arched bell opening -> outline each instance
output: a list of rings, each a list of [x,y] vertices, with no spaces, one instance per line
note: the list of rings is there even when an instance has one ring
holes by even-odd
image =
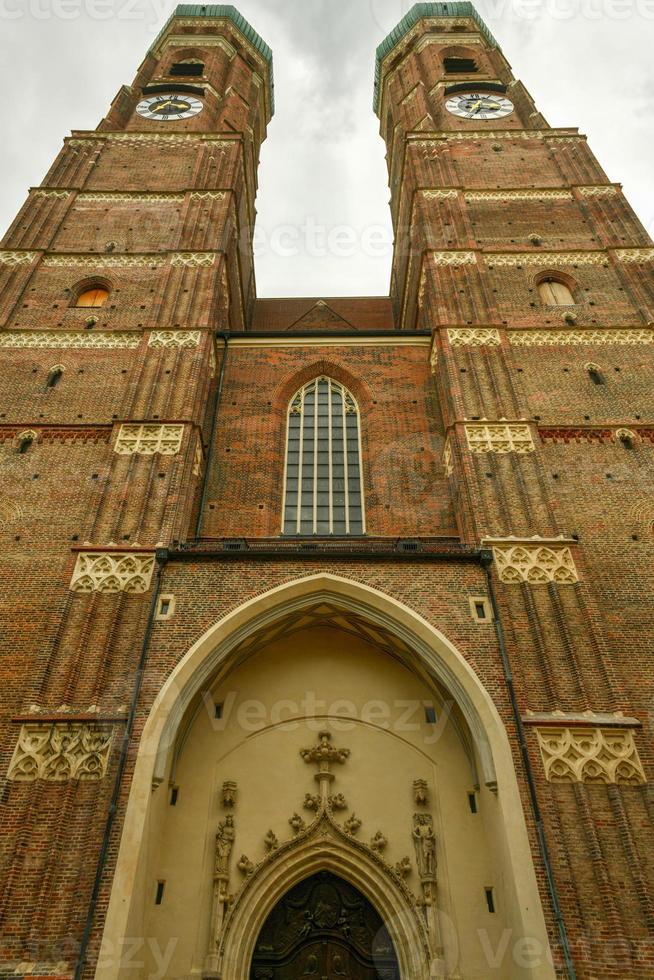
[[[400,980],[398,959],[390,936],[380,914],[361,892],[342,878],[328,871],[323,871],[308,878],[291,888],[272,910],[258,936],[248,980],[294,980],[301,977],[359,980]]]

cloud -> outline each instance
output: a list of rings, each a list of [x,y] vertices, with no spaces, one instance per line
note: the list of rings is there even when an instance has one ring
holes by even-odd
[[[407,0],[242,0],[238,8],[274,50],[277,109],[261,159],[258,226],[267,238],[282,225],[302,226],[309,218],[329,229],[342,224],[353,227],[359,235],[367,228],[382,225],[390,236],[385,150],[371,106],[375,48],[413,4]],[[478,8],[551,125],[580,126],[611,179],[623,181],[627,195],[647,226],[654,228],[654,205],[650,188],[654,154],[649,111],[643,111],[654,88],[654,68],[649,51],[652,22],[645,0],[574,0],[479,0]],[[27,186],[40,183],[69,129],[95,129],[121,84],[130,82],[153,37],[173,8],[160,6],[160,0],[0,0],[0,81],[3,93],[3,147],[0,165],[0,223],[6,228],[22,203]],[[310,254],[304,246],[287,258],[265,249],[256,261],[259,295],[386,294],[389,286],[391,254],[371,255],[360,249],[349,257]]]

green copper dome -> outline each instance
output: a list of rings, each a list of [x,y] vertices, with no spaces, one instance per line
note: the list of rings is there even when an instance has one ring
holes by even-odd
[[[166,34],[175,18],[202,18],[229,19],[251,45],[255,48],[268,64],[269,70],[269,78],[268,83],[271,115],[274,109],[273,55],[271,49],[249,23],[233,5],[222,5],[179,4],[153,43],[150,50],[155,49]]]
[[[482,34],[493,47],[499,46],[487,26],[481,18],[472,3],[467,0],[461,2],[429,2],[417,3],[413,7],[377,48],[376,57],[375,84],[373,108],[378,113],[381,91],[381,63],[386,56],[408,33],[422,18],[445,18],[460,17],[474,20]]]

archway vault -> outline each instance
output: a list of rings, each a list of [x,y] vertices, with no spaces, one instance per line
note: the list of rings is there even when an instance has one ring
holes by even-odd
[[[143,731],[135,767],[103,937],[103,950],[96,973],[97,980],[114,980],[120,976],[120,964],[113,954],[129,934],[131,899],[145,848],[151,789],[164,780],[180,727],[195,699],[209,687],[218,673],[257,648],[265,636],[276,637],[282,624],[300,626],[306,618],[314,623],[322,617],[341,617],[339,628],[353,629],[396,656],[413,659],[415,668],[427,673],[454,699],[470,730],[484,783],[496,791],[503,839],[497,843],[504,855],[514,895],[513,921],[517,935],[535,937],[547,948],[548,942],[509,740],[497,709],[475,672],[444,634],[409,607],[385,593],[354,580],[326,573],[295,579],[244,602],[212,626],[187,652],[161,689],[153,705]],[[345,850],[333,837],[292,849],[298,860],[296,881],[305,874],[324,868],[342,874]],[[389,889],[382,888],[355,863],[351,866],[353,884],[358,884],[383,913],[395,917],[400,910],[387,907]],[[406,934],[398,945],[403,977],[421,977],[407,951],[419,936]],[[272,899],[263,899],[266,887],[249,890],[263,917]],[[282,892],[281,877],[276,887],[272,877],[265,883],[271,895]],[[553,977],[550,968],[528,971],[528,976]],[[293,882],[286,876],[285,889]]]

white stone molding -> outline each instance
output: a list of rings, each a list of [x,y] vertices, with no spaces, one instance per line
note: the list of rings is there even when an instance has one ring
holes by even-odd
[[[635,743],[633,730],[626,728],[605,728],[581,726],[573,728],[559,726],[536,729],[542,759],[547,780],[560,783],[580,782],[594,784],[614,784],[643,785],[647,780]]]
[[[138,203],[142,202],[146,203],[157,202],[182,202],[185,198],[184,193],[169,193],[115,192],[86,192],[78,194],[76,200],[85,203],[110,203],[123,202]]]
[[[431,139],[426,139],[425,134],[421,134],[419,138],[413,139],[409,137],[410,142],[419,146],[433,146],[434,139],[455,141],[502,140],[512,140],[516,139],[533,140],[556,139],[560,141],[573,143],[586,142],[585,137],[566,133],[559,133],[555,131],[525,130],[506,130],[502,131],[457,131],[447,132],[443,131],[430,134]]]
[[[31,782],[39,779],[59,782],[76,779],[91,781],[100,781],[106,774],[114,731],[112,726],[100,723],[64,722],[42,722],[23,723],[7,775],[8,780],[20,782]]]
[[[501,338],[499,330],[495,328],[484,328],[479,327],[475,328],[448,329],[448,339],[452,347],[469,346],[500,346],[501,342]]]
[[[84,255],[78,254],[66,254],[48,255],[43,258],[42,266],[55,267],[86,268],[90,266],[102,268],[134,268],[161,267],[166,261],[166,257],[160,254],[136,255],[111,255],[104,253],[89,253]]]
[[[644,329],[634,329],[550,330],[516,330],[508,332],[509,343],[513,346],[545,346],[568,345],[572,346],[587,345],[637,345],[654,343],[654,330]]]
[[[540,252],[520,253],[516,252],[506,253],[484,252],[484,258],[489,265],[508,267],[525,266],[545,266],[549,267],[564,265],[587,266],[608,264],[608,255],[604,252],[599,251],[577,252]]]
[[[540,199],[555,200],[573,200],[573,195],[571,190],[557,190],[545,189],[541,190],[523,189],[512,189],[503,191],[466,191],[464,195],[466,202],[491,201],[500,201],[509,199],[518,200],[536,200]]]
[[[465,429],[468,446],[471,452],[480,454],[487,453],[506,454],[511,453],[524,454],[534,452],[536,448],[533,439],[531,428],[529,424],[504,422],[482,422],[478,423],[465,423]]]
[[[586,197],[607,196],[613,196],[619,193],[619,190],[613,185],[608,185],[584,186],[578,188],[581,195]]]
[[[151,332],[148,342],[148,346],[152,348],[195,348],[199,346],[201,335],[201,331],[162,331],[158,330]]]
[[[224,200],[228,193],[224,191],[206,191],[204,192],[196,191],[191,194],[191,200]]]
[[[78,348],[117,349],[121,348],[134,349],[140,345],[142,334],[138,332],[108,332],[104,333],[82,332],[67,332],[45,331],[41,332],[25,331],[4,332],[0,331],[0,348]]]
[[[27,265],[34,261],[37,255],[37,252],[7,251],[0,251],[0,264],[11,266]]]
[[[50,197],[58,199],[64,199],[70,196],[74,192],[70,190],[61,190],[46,188],[39,188],[32,191],[32,196],[40,198],[45,198]]]
[[[425,199],[443,200],[448,199],[456,199],[458,196],[458,191],[454,189],[450,190],[440,190],[435,189],[431,190],[423,190],[422,194]]]
[[[116,593],[125,592],[135,594],[145,593],[149,589],[155,565],[155,558],[153,554],[141,553],[82,552],[78,556],[69,589],[77,593]]]
[[[450,437],[448,436],[445,445],[442,460],[446,477],[451,477],[454,471],[452,446]]]
[[[476,264],[476,254],[472,251],[441,251],[431,253],[431,258],[434,265],[441,266],[459,266],[472,264]]]
[[[500,579],[503,583],[512,584],[520,583],[537,584],[547,583],[572,584],[580,580],[569,545],[554,541],[533,539],[528,541],[506,540],[499,542],[490,540]]]
[[[209,267],[214,264],[216,252],[205,252],[203,253],[176,253],[171,256],[170,262],[173,267],[185,266],[190,268]]]
[[[616,255],[619,260],[625,263],[641,263],[654,261],[654,248],[634,248],[632,249],[620,249],[616,251]]]
[[[138,455],[151,456],[158,453],[167,456],[177,455],[180,451],[185,428],[183,424],[174,425],[158,424],[122,424],[113,450],[120,455]]]

